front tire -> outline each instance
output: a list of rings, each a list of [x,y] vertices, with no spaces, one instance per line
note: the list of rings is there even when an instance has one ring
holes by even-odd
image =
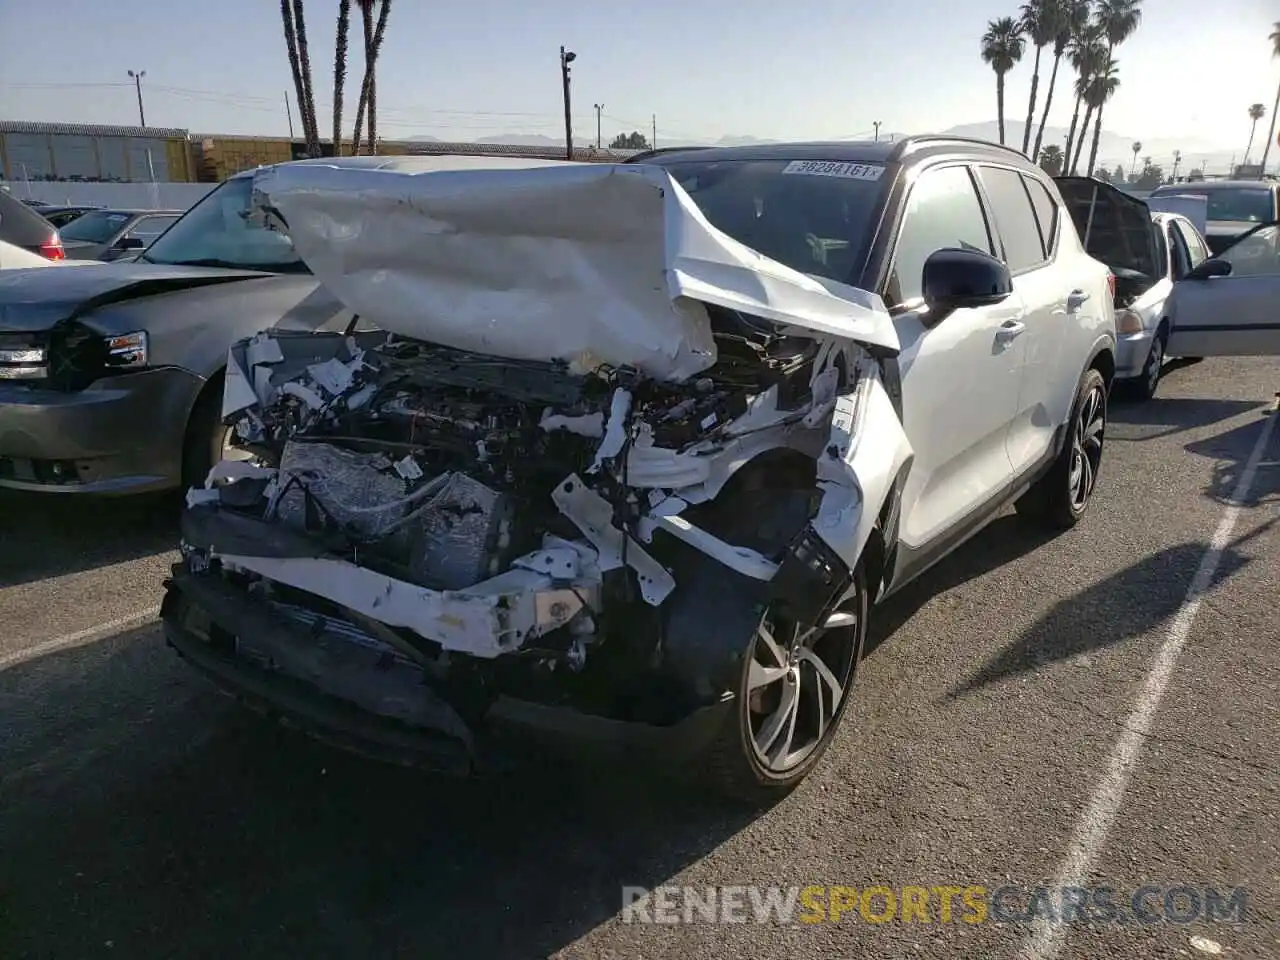
[[[753,635],[743,639],[744,655],[740,658],[733,707],[705,759],[705,770],[714,787],[728,796],[754,804],[769,803],[784,796],[812,772],[828,749],[848,706],[867,631],[868,597],[860,565],[849,597],[821,628],[804,628],[785,619],[770,605],[760,613]]]
[[[1089,368],[1080,382],[1068,427],[1068,433],[1062,450],[1047,473],[1028,490],[1016,505],[1018,513],[1051,530],[1065,530],[1075,526],[1083,516],[1091,500],[1100,470],[1106,422],[1107,400],[1106,384],[1099,370]]]
[[[1166,356],[1167,333],[1162,327],[1153,339],[1146,363],[1140,376],[1129,382],[1129,393],[1135,400],[1148,401],[1154,397],[1163,373],[1163,366]]]
[[[183,456],[183,489],[203,484],[211,468],[221,460],[228,447],[231,429],[221,422],[222,393],[221,378],[206,385],[194,404],[188,421]]]

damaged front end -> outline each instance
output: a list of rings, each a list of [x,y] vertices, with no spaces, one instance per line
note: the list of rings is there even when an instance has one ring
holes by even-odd
[[[804,622],[819,622],[837,608],[910,453],[874,355],[852,340],[821,335],[718,305],[698,304],[712,349],[700,373],[665,379],[631,366],[501,357],[397,333],[261,334],[230,349],[223,410],[238,449],[186,496],[181,563],[175,564],[163,613],[171,644],[234,693],[323,737],[390,760],[470,769],[486,755],[491,733],[513,727],[561,742],[661,744],[666,757],[693,750],[715,731],[734,694],[732,673],[749,638],[728,625],[778,603]],[[697,609],[715,601],[698,591],[710,569],[735,609]],[[766,517],[775,501],[800,505],[782,519]],[[711,629],[689,631],[691,608]]]

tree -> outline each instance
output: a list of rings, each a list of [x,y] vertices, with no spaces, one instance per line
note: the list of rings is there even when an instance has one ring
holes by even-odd
[[[1040,156],[1044,130],[1053,99],[1060,62],[1070,43],[1072,37],[1088,22],[1090,9],[1089,0],[1056,0],[1056,13],[1057,31],[1054,38],[1054,61],[1044,105],[1034,143],[1033,156]]]
[[[1123,178],[1117,180],[1112,173],[1108,172],[1105,168],[1100,168],[1092,174],[1095,178],[1104,182],[1119,184],[1124,183]]]
[[[338,0],[338,16],[335,49],[334,75],[333,130],[334,156],[341,156],[342,118],[345,79],[347,68],[348,38],[350,19],[351,0]]]
[[[1028,154],[1039,84],[1041,56],[1043,48],[1054,41],[1058,33],[1058,24],[1061,14],[1060,0],[1029,0],[1020,7],[1020,23],[1035,51],[1034,66],[1021,151]]]
[[[1253,103],[1248,110],[1248,114],[1251,120],[1251,128],[1243,162],[1248,164],[1250,154],[1255,134],[1258,121],[1264,117],[1266,112],[1264,103]]]
[[[1145,157],[1143,169],[1134,183],[1135,189],[1146,190],[1153,190],[1164,182],[1165,178],[1162,167],[1151,162],[1151,157]]]
[[[1278,85],[1275,103],[1273,107],[1271,124],[1261,163],[1263,175],[1266,171],[1266,166],[1270,148],[1276,137],[1276,128],[1277,116],[1280,112],[1280,85]],[[1272,58],[1280,57],[1280,21],[1273,23],[1273,31],[1269,36],[1272,46]]]
[[[1113,175],[1110,181],[1117,184],[1126,183],[1126,178],[1122,164],[1117,164]]]
[[[1115,64],[1114,50],[1136,32],[1142,17],[1141,0],[1100,0],[1097,12],[1097,21],[1106,41],[1106,56],[1098,65],[1100,75],[1109,75],[1109,68]],[[1091,157],[1095,156],[1100,135],[1102,111],[1099,107],[1095,121],[1095,130]],[[1119,84],[1118,79],[1102,97],[1100,103],[1105,103],[1114,93]]]
[[[1139,141],[1134,141],[1131,146],[1131,150],[1133,155],[1133,159],[1130,166],[1129,179],[1133,179],[1134,172],[1138,159],[1138,155],[1142,148],[1142,143]]]
[[[1112,97],[1120,85],[1117,60],[1110,59],[1104,68],[1097,72],[1090,83],[1087,98],[1087,104],[1092,109],[1096,109],[1096,119],[1089,160],[1088,169],[1092,170],[1095,165],[1098,151],[1103,111],[1104,106]]]
[[[609,144],[609,149],[630,150],[646,150],[651,148],[646,137],[640,131],[634,131],[628,134],[618,134]]]
[[[1005,112],[1004,108],[1005,76],[1022,57],[1025,47],[1025,42],[1020,25],[1011,17],[1006,17],[990,21],[981,41],[981,55],[984,62],[988,63],[996,74],[999,138],[1001,144],[1005,144]]]
[[[304,8],[303,0],[281,0],[281,14],[286,44],[308,157],[319,157],[321,153],[315,111],[309,55],[306,38]]]
[[[1077,77],[1073,86],[1076,100],[1066,148],[1066,169],[1074,171],[1088,122],[1087,112],[1084,125],[1080,127],[1080,107],[1085,101],[1085,95],[1090,79],[1105,56],[1105,46],[1100,28],[1094,22],[1086,21],[1073,38],[1068,56]]]
[[[384,38],[391,0],[355,0],[360,9],[364,41],[365,67],[354,128],[352,153],[359,154],[362,132],[366,111],[368,116],[367,151],[370,155],[377,153],[376,106],[376,64]],[[377,10],[376,27],[374,13],[376,6]]]
[[[1054,144],[1044,146],[1039,156],[1039,165],[1049,176],[1059,176],[1062,172],[1064,157],[1062,148]]]

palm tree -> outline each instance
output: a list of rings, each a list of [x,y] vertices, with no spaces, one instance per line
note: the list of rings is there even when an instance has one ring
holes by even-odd
[[[1087,96],[1089,106],[1096,109],[1097,118],[1092,141],[1088,170],[1092,171],[1097,159],[1103,110],[1105,105],[1115,93],[1120,84],[1118,73],[1118,62],[1110,58],[1103,68],[1095,74],[1090,84]]]
[[[1141,21],[1142,15],[1141,6],[1142,0],[1100,0],[1096,13],[1097,22],[1106,40],[1106,49],[1105,58],[1099,65],[1099,74],[1105,74],[1103,67],[1114,63],[1114,52],[1116,48],[1135,33]],[[1099,106],[1095,120],[1096,128],[1093,140],[1095,153],[1098,140],[1100,136],[1101,110]],[[1112,94],[1108,93],[1100,102],[1105,102]]]
[[[281,0],[281,14],[287,49],[308,156],[320,157],[319,139],[315,121],[314,99],[311,83],[310,65],[306,45],[303,0]]]
[[[1020,7],[1020,22],[1035,50],[1034,66],[1021,150],[1024,154],[1028,153],[1038,91],[1041,56],[1044,47],[1055,40],[1058,33],[1058,24],[1061,9],[1059,0],[1029,0]]]
[[[1257,122],[1264,117],[1266,112],[1264,103],[1253,103],[1248,110],[1248,114],[1251,120],[1251,128],[1249,138],[1244,156],[1243,163],[1247,165],[1255,134]]]
[[[1054,60],[1047,93],[1036,136],[1032,156],[1040,157],[1043,134],[1053,99],[1060,62],[1070,43],[1073,36],[1088,22],[1090,9],[1090,0],[1057,0],[1056,5],[1057,32],[1054,37]]]
[[[1271,124],[1261,163],[1263,175],[1265,175],[1268,156],[1271,145],[1275,141],[1277,116],[1280,112],[1280,86],[1278,86],[1275,103],[1273,107]],[[1273,31],[1269,36],[1272,46],[1272,58],[1280,57],[1280,21],[1273,23]]]
[[[341,156],[342,117],[345,79],[347,68],[348,36],[349,30],[351,0],[338,0],[338,17],[335,50],[334,75],[333,133],[334,155]]]
[[[1022,57],[1025,47],[1021,26],[1011,16],[988,22],[988,27],[981,40],[981,55],[984,62],[988,63],[996,74],[999,138],[1001,144],[1005,144],[1005,115],[1004,106],[1005,76]]]
[[[376,64],[384,37],[391,0],[381,0],[375,27],[374,10],[380,0],[355,0],[360,8],[365,45],[365,70],[357,110],[353,140],[353,154],[358,154],[361,140],[361,129],[366,111],[368,112],[368,126],[367,137],[369,154],[376,154],[377,148],[376,115]]]
[[[1142,143],[1139,141],[1134,141],[1131,147],[1133,158],[1130,169],[1128,178],[1131,182],[1134,178],[1134,171],[1137,163],[1138,155],[1142,148]]]
[[[1066,145],[1067,168],[1074,168],[1074,159],[1079,153],[1078,144],[1083,141],[1083,132],[1077,138],[1080,110],[1090,77],[1106,55],[1100,27],[1087,19],[1078,29],[1071,40],[1068,58],[1076,74],[1076,80],[1074,84],[1075,105]],[[1073,152],[1073,145],[1078,145]]]
[[[1039,165],[1049,176],[1057,176],[1063,172],[1063,166],[1064,156],[1062,148],[1055,144],[1045,145],[1039,156]]]

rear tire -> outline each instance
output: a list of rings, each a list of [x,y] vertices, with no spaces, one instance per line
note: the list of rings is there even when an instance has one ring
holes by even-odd
[[[1047,473],[1016,502],[1017,513],[1048,529],[1062,531],[1075,526],[1084,514],[1092,498],[1101,464],[1107,409],[1107,393],[1105,380],[1098,370],[1091,368],[1082,377],[1073,406],[1067,434],[1062,450]]]

